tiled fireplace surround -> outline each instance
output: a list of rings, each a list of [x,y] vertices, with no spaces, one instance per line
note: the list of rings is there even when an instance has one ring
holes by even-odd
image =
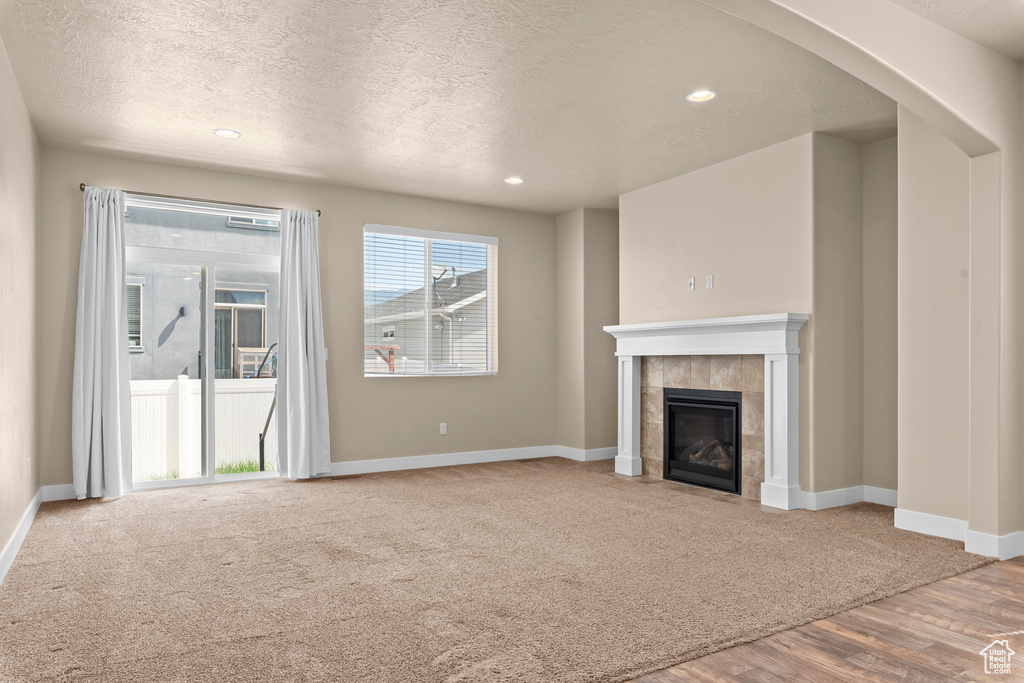
[[[810,316],[796,313],[778,313],[735,317],[618,325],[603,328],[615,337],[618,366],[618,439],[615,473],[630,476],[645,474],[659,476],[663,452],[663,387],[743,391],[743,472],[740,494],[761,500],[761,504],[783,509],[803,507],[799,478],[799,446],[798,423],[799,404],[798,333]]]
[[[663,414],[664,408],[663,388],[714,390],[742,392],[742,473],[741,496],[760,500],[760,487],[764,480],[764,355],[699,355],[694,356],[646,356],[642,358],[641,383],[641,444],[642,474],[657,478],[663,478],[664,426]]]

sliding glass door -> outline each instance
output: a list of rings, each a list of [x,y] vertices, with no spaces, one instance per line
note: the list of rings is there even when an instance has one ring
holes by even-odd
[[[216,430],[216,474],[223,475],[262,471],[277,471],[277,418],[276,403],[277,371],[278,271],[257,269],[218,268],[214,277],[215,287],[215,384],[217,425]]]
[[[262,476],[277,470],[276,421],[277,331],[280,237],[277,212],[205,204],[148,198],[135,203],[129,194],[126,231],[128,323],[131,381],[133,487],[141,489]]]
[[[135,482],[154,482],[202,477],[204,473],[202,450],[202,266],[156,262],[130,261],[126,264],[128,299],[129,353],[132,426],[132,473]]]

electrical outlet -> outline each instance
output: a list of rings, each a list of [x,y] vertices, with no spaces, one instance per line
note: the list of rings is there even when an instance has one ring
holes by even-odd
[[[713,275],[707,275],[706,278],[706,288],[710,289],[714,287],[714,282]]]
[[[688,283],[688,289],[692,291],[693,290],[695,290],[695,277],[690,277]]]
[[[440,425],[440,435],[446,435],[447,431],[447,423],[445,422],[441,422]]]

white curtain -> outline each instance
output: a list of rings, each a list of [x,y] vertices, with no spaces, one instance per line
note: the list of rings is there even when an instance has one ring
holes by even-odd
[[[124,194],[121,190],[86,187],[84,191],[84,219],[79,274],[72,405],[72,450],[74,490],[78,498],[107,496],[115,497],[131,490],[131,432],[125,263]]]
[[[279,409],[278,432],[280,473],[292,479],[305,478],[329,472],[331,468],[328,405],[326,382],[326,351],[324,343],[318,251],[318,215],[314,212],[285,209],[281,217],[282,253],[280,276],[280,307],[278,363],[278,397]]]

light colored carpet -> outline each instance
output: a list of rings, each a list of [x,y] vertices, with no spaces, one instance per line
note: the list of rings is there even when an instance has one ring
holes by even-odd
[[[45,503],[0,591],[0,680],[471,682],[522,681],[619,681],[980,566],[988,560],[963,552],[961,544],[893,529],[891,509],[867,504],[821,512],[778,512],[706,498],[609,476],[610,464],[587,465],[554,458],[303,482],[273,480],[142,493],[111,501]]]

